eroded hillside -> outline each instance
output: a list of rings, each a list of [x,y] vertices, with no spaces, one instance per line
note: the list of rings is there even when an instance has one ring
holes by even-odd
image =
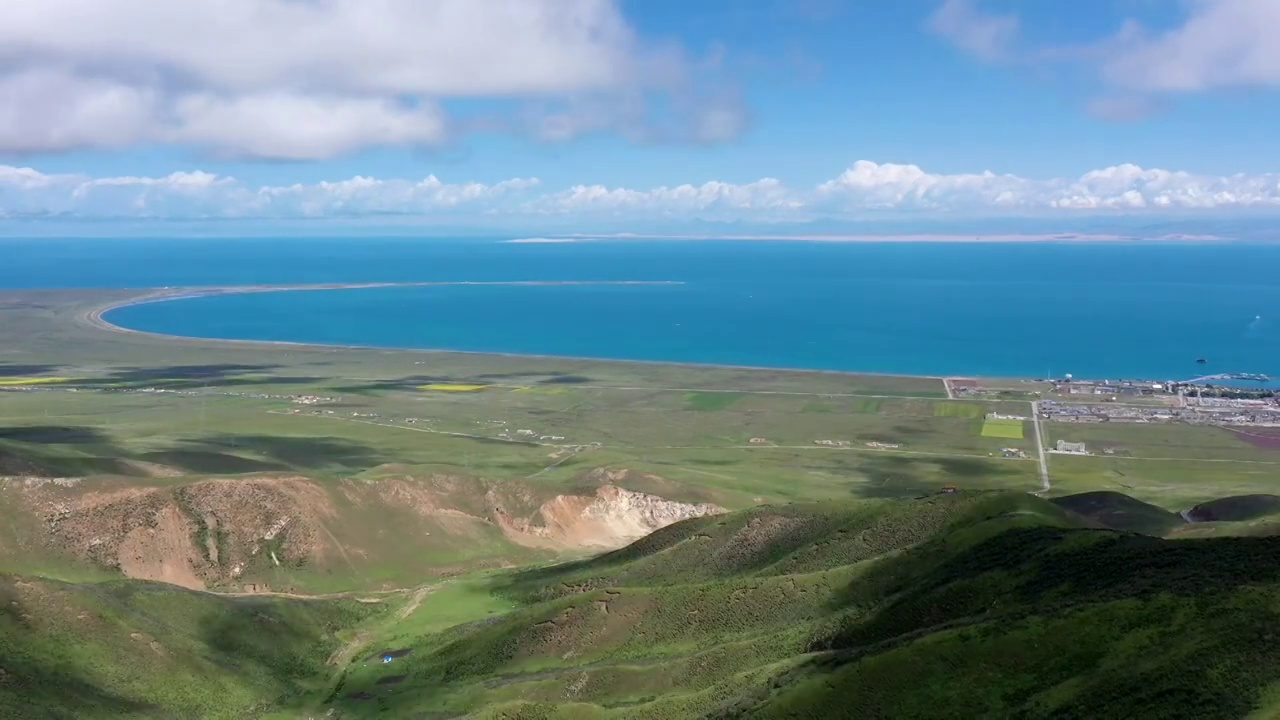
[[[1280,707],[1280,661],[1266,628],[1280,627],[1280,538],[1172,540],[1103,528],[1086,516],[1023,493],[957,493],[907,499],[770,506],[689,517],[596,557],[480,576],[436,580],[412,590],[328,598],[229,597],[133,580],[79,584],[0,574],[0,717],[34,708],[101,718],[237,717],[269,715],[278,718],[469,717],[507,720],[684,718],[1271,717]],[[137,515],[196,525],[190,514],[223,512],[227,489],[200,483],[125,497],[51,483],[25,490],[76,492],[86,507],[116,519]],[[535,502],[529,515],[575,503],[608,517],[629,508],[660,523],[681,510],[611,484],[593,494]],[[255,478],[242,498],[292,508],[312,499],[313,486],[295,478]],[[355,498],[373,503],[354,486],[313,505],[306,522],[335,527]],[[425,485],[381,486],[403,505]],[[523,540],[561,537],[553,521]],[[443,508],[422,498],[412,512],[432,516]],[[475,497],[489,503],[511,488],[494,487]],[[257,551],[288,557],[287,543]],[[1093,508],[1096,497],[1064,504]]]
[[[101,478],[8,477],[0,480],[0,494],[14,521],[8,542],[0,544],[0,552],[16,563],[19,554],[36,555],[52,568],[64,563],[119,572],[129,578],[161,581],[191,588],[249,592],[387,588],[414,584],[434,575],[619,547],[673,522],[724,511],[709,503],[684,503],[619,486],[634,476],[624,472],[588,474],[573,494],[515,481],[491,481],[447,475],[390,474],[385,470],[374,476],[323,482],[297,475],[261,474],[228,478],[141,484]]]

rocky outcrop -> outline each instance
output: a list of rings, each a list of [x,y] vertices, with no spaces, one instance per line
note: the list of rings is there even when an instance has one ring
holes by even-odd
[[[611,485],[605,485],[598,488],[593,496],[573,495],[559,495],[543,504],[537,512],[536,521],[512,519],[499,511],[497,519],[511,540],[530,546],[565,549],[582,548],[612,549],[623,546],[656,530],[686,519],[725,512],[724,508],[706,503],[684,503],[649,494],[632,491]]]

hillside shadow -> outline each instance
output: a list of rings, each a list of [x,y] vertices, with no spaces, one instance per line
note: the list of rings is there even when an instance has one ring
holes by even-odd
[[[73,444],[109,444],[113,441],[106,435],[95,428],[82,426],[38,425],[18,426],[0,427],[0,440],[5,440],[44,445]]]
[[[498,373],[486,373],[475,375],[474,378],[478,380],[497,381],[503,380],[533,382],[539,384],[549,385],[562,384],[579,384],[593,382],[594,378],[576,374],[559,371],[530,373],[522,372]]]
[[[331,387],[332,391],[353,394],[364,394],[387,391],[405,391],[416,390],[419,386],[434,383],[449,383],[472,382],[469,380],[437,375],[412,375],[398,378],[378,380]]]
[[[261,385],[304,384],[320,382],[328,378],[316,376],[270,375],[284,366],[276,364],[208,364],[204,365],[177,365],[148,367],[136,366],[117,369],[98,377],[79,379],[76,384],[95,385],[120,388],[157,386],[169,389],[191,389],[203,387],[228,387]],[[262,377],[244,377],[250,374],[260,374]]]
[[[918,497],[938,492],[946,485],[953,484],[962,487],[970,485],[991,487],[988,480],[1019,476],[1018,472],[1007,463],[971,458],[926,458],[886,454],[865,457],[857,469],[867,477],[867,481],[853,484],[852,493],[866,499],[886,499]]]
[[[89,475],[107,475],[136,476],[144,474],[124,461],[130,454],[97,428],[82,426],[32,425],[0,427],[0,474],[71,477]]]
[[[514,384],[560,385],[580,384],[593,382],[593,378],[568,373],[555,372],[551,373],[485,373],[461,376],[443,375],[414,375],[331,387],[333,391],[355,394],[364,394],[389,391],[409,391],[418,390],[419,386],[431,384],[489,384],[507,382]]]
[[[44,647],[39,629],[29,621],[38,610],[27,607],[12,584],[14,579],[5,577],[0,583],[0,637],[4,637],[0,683],[0,715],[11,717],[85,718],[114,716],[131,717],[151,716],[159,710],[156,706],[111,692],[58,666],[62,664],[55,658],[60,652]],[[16,714],[8,716],[6,709],[14,710]]]
[[[0,363],[0,377],[23,377],[52,374],[65,366],[61,365],[43,364],[22,364]]]
[[[137,459],[181,469],[185,471],[202,474],[240,474],[288,470],[288,466],[275,463],[246,458],[231,454],[199,450],[189,450],[175,449],[140,454]]]
[[[279,369],[283,366],[276,364],[207,364],[203,365],[176,365],[147,367],[139,366],[127,367],[109,373],[109,377],[120,382],[140,382],[171,379],[188,380],[206,380],[221,379],[248,373],[265,373]]]
[[[214,662],[225,668],[233,668],[238,675],[252,677],[257,684],[270,684],[282,696],[296,693],[324,669],[324,654],[317,654],[317,629],[334,630],[319,615],[302,608],[287,609],[281,604],[257,601],[228,602],[216,612],[210,612],[199,620],[198,635],[211,654]]]
[[[1192,542],[1174,541],[1137,534],[1050,527],[1025,527],[1006,530],[957,552],[948,552],[944,539],[909,552],[900,560],[872,568],[833,598],[833,607],[847,607],[905,592],[881,613],[835,634],[827,649],[865,645],[939,624],[945,619],[987,614],[997,592],[1000,606],[1013,614],[1033,613],[1047,603],[1055,606],[1077,601],[1102,602],[1163,595],[1196,596],[1211,588],[1222,591],[1246,585],[1263,585],[1280,581],[1280,537],[1222,538]]]
[[[558,375],[538,381],[539,384],[550,385],[575,384],[583,384],[593,382],[592,378],[586,376],[576,375],[559,375]]]
[[[223,434],[206,438],[184,440],[182,446],[171,451],[178,460],[185,456],[189,463],[193,458],[203,462],[206,455],[212,461],[216,455],[223,461],[233,457],[237,461],[267,465],[267,469],[293,468],[303,470],[331,469],[360,470],[399,460],[372,446],[338,437],[313,437]],[[240,452],[260,456],[261,460],[247,460],[239,456]],[[214,472],[229,472],[227,469]]]
[[[397,462],[396,458],[373,446],[339,437],[306,437],[251,434],[223,434],[178,440],[174,445],[157,450],[135,452],[117,444],[107,435],[94,427],[37,425],[0,428],[0,470],[17,474],[52,474],[62,476],[107,475],[137,476],[146,474],[129,464],[130,460],[146,461],[200,474],[269,472],[287,470],[363,470],[388,462]]]

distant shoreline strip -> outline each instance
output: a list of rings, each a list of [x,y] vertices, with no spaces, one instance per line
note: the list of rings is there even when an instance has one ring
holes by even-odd
[[[1152,236],[1088,233],[1000,234],[931,234],[927,233],[915,234],[856,235],[836,234],[789,234],[685,235],[628,233],[596,234],[579,234],[559,236],[519,238],[500,241],[505,244],[556,244],[627,240],[702,241],[752,241],[854,243],[1046,243],[1061,242],[1084,243],[1106,243],[1177,242],[1181,243],[1228,242],[1229,238],[1208,234],[1171,234]]]
[[[686,285],[684,281],[659,281],[627,280],[623,281],[474,281],[344,284],[180,287],[148,289],[139,289],[139,295],[90,309],[77,316],[77,320],[93,328],[107,332],[151,337],[169,341],[188,342],[206,342],[236,346],[317,348],[324,349],[397,351],[419,353],[468,355],[675,367],[778,372],[783,373],[910,378],[942,381],[945,376],[886,372],[746,365],[742,364],[628,359],[582,356],[462,350],[443,348],[428,348],[242,339],[187,336],[133,329],[117,325],[105,319],[103,315],[113,310],[136,305],[217,295],[310,290],[329,290],[398,287],[477,285],[647,285]]]

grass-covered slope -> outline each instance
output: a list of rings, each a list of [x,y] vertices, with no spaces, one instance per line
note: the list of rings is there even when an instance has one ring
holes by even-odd
[[[1215,718],[1272,717],[1280,708],[1280,538],[1236,537],[1172,540],[1113,530],[1048,501],[1021,493],[960,493],[915,499],[772,506],[678,522],[624,548],[588,560],[449,580],[380,603],[282,598],[233,598],[143,582],[70,583],[0,575],[0,718],[399,718],[520,720],[666,718]]]
[[[1157,536],[1163,536],[1187,522],[1178,514],[1114,491],[1094,491],[1055,498],[1050,502],[1092,521],[1102,527],[1117,530]]]
[[[522,605],[509,614],[438,633],[401,639],[410,653],[388,665],[362,658],[347,668],[328,700],[340,718],[396,716],[526,718],[861,717],[1241,717],[1275,700],[1280,663],[1266,628],[1280,628],[1280,539],[1250,538],[1174,541],[1098,528],[1045,500],[1021,495],[963,494],[869,504],[768,507],[676,524],[624,549],[589,560],[500,577],[493,590]]]
[[[326,661],[342,644],[336,633],[382,610],[379,605],[348,601],[227,598],[154,583],[127,581],[92,584],[74,584],[0,574],[0,718],[259,718],[268,712],[293,705],[317,690],[327,675]]]
[[[1222,498],[1199,504],[1189,510],[1186,515],[1194,522],[1247,522],[1280,514],[1280,495],[1268,494],[1257,494]]]

